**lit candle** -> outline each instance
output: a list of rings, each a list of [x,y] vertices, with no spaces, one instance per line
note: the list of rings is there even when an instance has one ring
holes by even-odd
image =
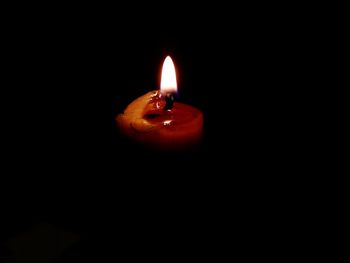
[[[202,136],[203,122],[203,115],[201,111],[189,105],[174,101],[174,96],[177,92],[177,86],[175,66],[171,58],[167,56],[163,64],[161,79],[161,84],[160,91],[152,91],[138,98],[129,104],[122,114],[119,114],[116,119],[119,128],[122,134],[135,141],[155,149],[164,150],[182,150],[191,149],[199,145]]]

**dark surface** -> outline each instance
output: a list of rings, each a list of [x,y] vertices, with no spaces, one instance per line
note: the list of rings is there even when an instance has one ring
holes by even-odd
[[[194,15],[169,17],[143,23],[142,19],[133,26],[116,15],[93,12],[89,15],[62,17],[49,13],[37,19],[31,17],[20,23],[12,45],[14,66],[18,74],[14,74],[14,96],[17,107],[13,106],[14,140],[7,156],[15,157],[11,172],[18,175],[10,178],[11,201],[16,211],[5,213],[7,222],[2,228],[6,230],[2,240],[12,237],[38,223],[45,222],[79,236],[80,241],[66,253],[62,262],[82,261],[87,258],[118,257],[127,254],[134,256],[144,252],[147,257],[161,250],[167,255],[179,255],[188,250],[203,257],[226,249],[227,243],[222,241],[236,233],[235,240],[266,230],[263,221],[277,211],[283,215],[282,207],[288,206],[291,197],[286,197],[294,184],[291,174],[296,171],[304,160],[298,151],[300,142],[305,135],[305,127],[299,120],[304,102],[300,95],[307,95],[298,81],[301,73],[299,62],[301,52],[307,47],[288,20],[277,15],[272,18],[244,8],[234,15],[211,18],[199,11]],[[114,119],[131,101],[151,90],[159,89],[161,64],[166,55],[171,55],[178,70],[179,100],[197,107],[203,111],[205,120],[203,143],[197,151],[172,154],[166,154],[149,151],[125,141],[116,128]],[[303,147],[303,154],[307,154],[308,148]]]

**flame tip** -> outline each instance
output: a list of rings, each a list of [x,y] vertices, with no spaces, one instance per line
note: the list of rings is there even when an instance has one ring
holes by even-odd
[[[171,60],[172,62],[172,58],[168,55],[168,57],[167,55],[164,61],[166,61]]]

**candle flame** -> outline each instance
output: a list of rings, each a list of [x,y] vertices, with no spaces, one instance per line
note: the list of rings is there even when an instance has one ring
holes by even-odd
[[[169,93],[175,93],[177,92],[177,88],[176,73],[174,64],[170,56],[167,56],[164,61],[162,69],[161,80],[161,85],[160,90],[163,95]]]

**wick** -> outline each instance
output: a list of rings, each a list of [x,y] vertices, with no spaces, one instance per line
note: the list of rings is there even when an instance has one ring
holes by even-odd
[[[165,96],[165,100],[166,104],[164,108],[164,110],[171,110],[173,108],[174,98],[173,94],[169,93],[168,92]]]

